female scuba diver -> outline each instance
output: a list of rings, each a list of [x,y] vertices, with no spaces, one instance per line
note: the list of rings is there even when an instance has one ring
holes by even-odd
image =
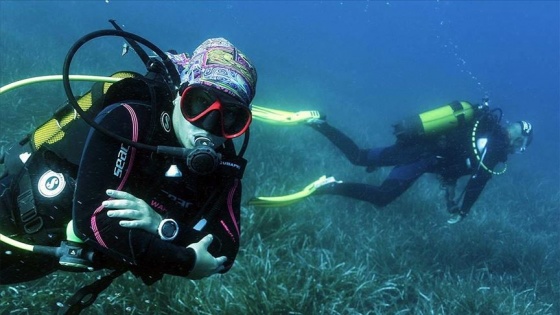
[[[91,128],[82,152],[80,144],[66,142],[63,150],[53,151],[47,143],[33,152],[22,142],[15,143],[7,152],[4,162],[6,172],[0,178],[0,231],[2,235],[27,244],[55,246],[68,239],[69,249],[60,259],[27,251],[0,242],[0,284],[12,284],[40,278],[58,269],[94,270],[104,268],[131,271],[149,285],[167,274],[197,279],[228,271],[232,267],[239,248],[241,180],[246,161],[236,152],[232,139],[247,133],[251,120],[250,104],[256,92],[257,72],[244,54],[222,37],[204,41],[195,51],[190,59],[186,54],[168,54],[181,78],[181,89],[170,96],[157,86],[153,90],[145,91],[145,82],[132,78],[113,83],[103,98],[105,106],[95,118],[96,123],[113,134],[129,139],[135,143],[143,143],[183,153],[163,154],[130,145]],[[79,149],[78,164],[73,164],[69,154],[64,152]],[[242,153],[248,139],[246,134]]]

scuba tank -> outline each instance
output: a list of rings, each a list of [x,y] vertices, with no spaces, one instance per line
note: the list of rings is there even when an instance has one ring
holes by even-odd
[[[393,125],[394,129],[394,134],[398,140],[408,141],[417,139],[423,137],[430,137],[439,135],[452,129],[463,127],[471,123],[478,116],[478,112],[488,107],[488,99],[485,98],[482,105],[474,105],[465,101],[455,101],[445,105],[419,114],[402,120]]]

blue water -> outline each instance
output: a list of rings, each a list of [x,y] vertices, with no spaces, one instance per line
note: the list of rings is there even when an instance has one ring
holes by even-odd
[[[526,119],[534,123],[536,139],[530,151],[522,158],[513,158],[518,167],[539,171],[550,176],[559,176],[560,142],[559,1],[490,1],[486,2],[446,1],[357,1],[259,2],[255,1],[223,2],[99,1],[0,1],[1,45],[19,45],[21,50],[40,50],[48,40],[53,60],[63,61],[65,54],[74,41],[87,33],[110,26],[107,20],[113,17],[128,30],[149,39],[162,48],[190,52],[206,38],[220,36],[227,38],[247,54],[257,66],[260,79],[255,104],[292,109],[317,108],[329,115],[331,122],[344,128],[365,128],[371,133],[390,135],[390,123],[401,117],[458,99],[477,102],[487,94],[493,106],[502,107],[506,120]],[[35,68],[38,74],[51,74],[51,69],[41,69],[40,65]],[[10,69],[2,69],[2,75],[9,73]]]
[[[534,124],[535,140],[530,150],[522,157],[511,157],[518,171],[535,173],[557,184],[555,190],[560,189],[560,59],[560,6],[558,1],[494,1],[478,2],[456,1],[311,1],[305,2],[285,1],[194,2],[186,1],[0,1],[0,26],[2,50],[48,53],[48,62],[35,61],[32,73],[20,73],[29,76],[59,73],[66,53],[75,40],[90,32],[109,27],[108,19],[115,19],[127,30],[143,36],[162,48],[190,52],[206,38],[221,36],[227,38],[248,55],[258,67],[259,81],[255,104],[286,109],[318,109],[327,114],[332,123],[349,131],[365,129],[369,134],[380,135],[382,144],[391,143],[391,122],[414,113],[442,105],[456,99],[478,102],[485,95],[490,96],[491,106],[503,108],[505,120],[528,120]],[[15,71],[2,69],[1,83],[7,85],[7,75]],[[113,55],[120,54],[120,46],[115,45]]]
[[[259,78],[254,104],[288,110],[317,109],[328,116],[330,123],[352,134],[371,134],[371,139],[356,142],[383,145],[393,142],[391,123],[401,118],[457,100],[466,100],[475,103],[488,95],[492,106],[502,108],[505,120],[514,121],[522,119],[532,122],[536,133],[533,144],[525,154],[511,157],[508,173],[513,173],[518,183],[523,186],[528,176],[545,184],[541,188],[546,196],[560,194],[560,1],[265,1],[200,2],[182,1],[0,1],[0,82],[2,86],[16,79],[49,74],[60,74],[66,52],[78,38],[93,31],[112,28],[107,19],[116,19],[126,30],[147,38],[164,50],[173,49],[191,53],[205,38],[225,37],[245,53],[257,67]],[[121,44],[96,47],[87,66],[77,65],[96,74],[109,74],[100,64],[110,55],[120,58]],[[522,200],[530,212],[536,197],[529,195]],[[9,117],[25,122],[29,117],[11,112]],[[24,60],[23,64],[10,64],[12,60]],[[0,97],[0,110],[6,114]]]

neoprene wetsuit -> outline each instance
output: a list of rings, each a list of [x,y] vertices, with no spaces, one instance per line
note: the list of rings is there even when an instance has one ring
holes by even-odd
[[[334,145],[338,147],[352,164],[372,168],[386,166],[394,166],[390,173],[380,186],[358,183],[345,182],[319,188],[316,193],[340,195],[365,201],[381,207],[389,204],[403,193],[424,173],[434,173],[440,175],[444,183],[453,186],[461,176],[472,175],[467,184],[462,204],[459,210],[459,214],[466,215],[481,193],[492,174],[479,166],[479,162],[474,154],[471,137],[473,125],[454,130],[445,135],[430,139],[416,139],[412,141],[397,141],[393,146],[369,149],[360,149],[351,138],[327,123],[327,122],[310,125],[329,139]],[[488,138],[487,151],[483,162],[491,171],[499,162],[505,162],[507,158],[509,140],[506,132],[498,123],[491,119],[482,119],[479,125],[475,139]]]
[[[241,181],[229,168],[236,168],[236,158],[233,146],[224,145],[216,150],[222,154],[222,163],[213,174],[199,175],[189,170],[184,159],[175,158],[129,147],[96,131],[92,131],[88,137],[83,153],[79,169],[63,174],[66,184],[64,192],[45,200],[38,192],[41,175],[53,169],[44,157],[46,149],[35,152],[23,169],[38,169],[30,178],[37,214],[46,222],[37,234],[22,231],[22,222],[16,200],[19,193],[14,179],[21,176],[9,175],[2,179],[2,185],[12,187],[12,190],[4,189],[0,213],[2,232],[14,238],[34,244],[57,246],[65,236],[63,229],[72,217],[76,234],[97,252],[95,266],[101,268],[111,268],[124,267],[143,277],[145,281],[157,280],[164,274],[186,276],[192,268],[196,259],[194,250],[185,247],[210,233],[215,237],[208,251],[216,257],[224,254],[227,258],[224,272],[230,269],[239,249]],[[143,143],[179,147],[168,113],[164,112],[154,114],[150,106],[136,102],[128,102],[107,107],[95,119],[100,125],[121,136]],[[164,241],[158,236],[139,229],[124,228],[119,226],[120,218],[108,218],[101,202],[110,198],[106,194],[107,188],[125,191],[145,201],[165,218],[173,218],[179,225],[179,235],[172,241]],[[45,275],[57,269],[57,261],[49,257],[26,252],[1,244],[2,254],[0,261],[1,283],[6,284],[31,280]],[[176,165],[182,172],[182,178],[165,177],[165,173],[171,165]],[[55,235],[46,240],[43,232],[51,226]],[[202,220],[207,220],[206,226],[199,230],[192,228]],[[52,212],[62,214],[52,218]],[[9,249],[10,255],[3,253]],[[56,172],[64,170],[57,167]]]

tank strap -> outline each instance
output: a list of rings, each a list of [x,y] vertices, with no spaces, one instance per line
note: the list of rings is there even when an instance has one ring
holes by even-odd
[[[19,210],[19,217],[24,230],[26,234],[32,234],[36,233],[42,229],[44,224],[43,220],[38,214],[33,193],[30,176],[27,170],[24,170],[22,175],[19,180],[19,193],[17,199],[17,203]]]
[[[462,112],[463,108],[462,104],[458,101],[453,101],[450,105],[453,110],[454,113],[458,112]],[[466,118],[464,113],[462,113],[456,116],[456,117],[458,124],[458,126],[464,126],[466,123]]]

